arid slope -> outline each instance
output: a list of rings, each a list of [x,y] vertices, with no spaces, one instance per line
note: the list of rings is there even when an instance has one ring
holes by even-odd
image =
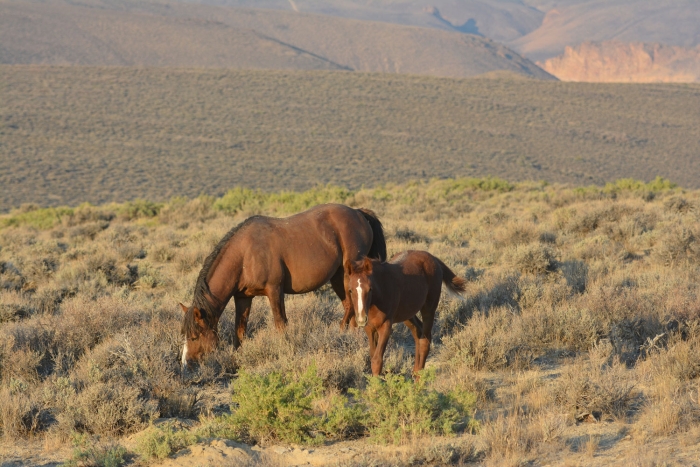
[[[430,28],[421,28],[309,14],[268,10],[226,8],[178,3],[133,2],[126,0],[111,2],[90,1],[78,4],[56,0],[41,3],[27,0],[18,2],[0,2],[0,64],[49,64],[72,65],[204,67],[248,69],[337,69],[459,77],[473,76],[497,70],[505,70],[545,79],[554,79],[533,63],[504,46],[482,37]]]
[[[312,12],[351,18],[366,19],[477,33],[503,43],[532,60],[542,61],[563,53],[566,46],[575,46],[587,41],[647,42],[690,47],[700,44],[700,9],[695,1],[681,0],[669,0],[662,2],[651,0],[526,0],[519,1],[487,0],[456,1],[452,0],[395,0],[383,2],[370,2],[355,0],[296,0],[292,2],[285,0],[192,0],[198,3],[283,9],[293,12],[293,6],[300,12]]]
[[[511,77],[456,79],[398,75],[313,71],[303,72],[72,67],[0,66],[3,101],[0,113],[0,209],[31,202],[46,205],[110,202],[142,197],[162,201],[174,196],[220,195],[235,185],[270,190],[305,189],[329,182],[350,188],[436,177],[493,175],[515,180],[545,180],[589,185],[627,177],[650,180],[660,175],[691,188],[699,187],[700,85],[631,85],[566,83]]]

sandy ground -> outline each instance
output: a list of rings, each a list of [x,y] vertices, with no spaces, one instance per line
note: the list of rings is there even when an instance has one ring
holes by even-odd
[[[377,446],[362,440],[340,442],[318,447],[309,447],[274,445],[263,447],[248,445],[225,439],[208,439],[182,450],[162,462],[150,464],[163,467],[220,466],[316,466],[337,465],[341,466],[390,464],[397,465],[419,464],[426,465],[443,465],[439,458],[425,458],[425,446]],[[700,466],[700,432],[687,433],[670,438],[664,438],[648,441],[637,439],[627,433],[623,423],[613,422],[583,423],[570,427],[565,436],[569,441],[565,449],[554,447],[539,457],[524,457],[521,465],[538,466]],[[70,458],[72,450],[66,446],[53,446],[45,441],[29,441],[21,445],[0,447],[0,467],[55,466]],[[587,439],[591,435],[598,436],[599,442],[597,450],[591,455],[582,444],[577,446],[577,439]],[[455,437],[426,440],[426,444],[438,445],[458,441]],[[135,435],[121,441],[127,449],[134,443]],[[479,436],[463,435],[471,438],[477,447],[480,442]],[[130,465],[141,465],[137,459],[130,459]],[[481,458],[468,465],[480,465]]]

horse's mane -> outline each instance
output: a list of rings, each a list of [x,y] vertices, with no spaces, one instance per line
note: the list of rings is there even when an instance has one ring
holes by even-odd
[[[205,260],[198,276],[194,290],[192,305],[184,316],[182,327],[182,333],[186,336],[202,333],[202,328],[195,322],[193,310],[195,308],[200,310],[201,316],[210,328],[214,328],[214,316],[220,314],[223,301],[212,293],[207,282],[207,278],[212,267],[222,250],[236,233],[243,227],[261,216],[254,216],[247,219],[230,230],[219,242]]]

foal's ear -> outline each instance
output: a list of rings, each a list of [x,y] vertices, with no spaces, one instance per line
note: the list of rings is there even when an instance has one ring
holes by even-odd
[[[179,303],[179,305],[184,313],[187,313],[188,309],[188,307],[181,303]]]
[[[344,265],[345,273],[348,276],[352,275],[354,269],[353,267],[353,263],[351,260],[347,260]]]
[[[365,257],[363,262],[362,263],[362,268],[363,272],[367,274],[371,274],[373,266],[372,262],[369,258]]]

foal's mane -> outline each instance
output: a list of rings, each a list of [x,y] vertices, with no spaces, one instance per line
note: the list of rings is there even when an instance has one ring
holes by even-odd
[[[182,326],[182,333],[187,336],[199,334],[204,330],[195,322],[193,310],[195,308],[199,309],[202,318],[210,329],[214,327],[214,317],[222,311],[223,300],[213,295],[207,282],[207,278],[214,263],[223,249],[235,234],[242,228],[261,216],[254,216],[247,219],[230,230],[219,242],[205,260],[199,274],[195,285],[192,305],[185,314]]]

